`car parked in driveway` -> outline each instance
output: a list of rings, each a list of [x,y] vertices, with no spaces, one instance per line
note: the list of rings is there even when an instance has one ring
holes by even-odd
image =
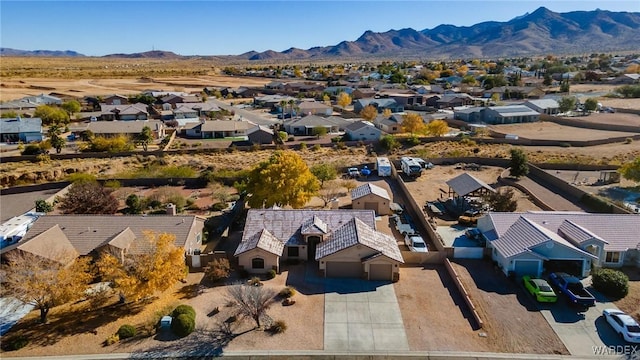
[[[555,292],[551,287],[546,280],[537,278],[532,278],[527,275],[522,278],[524,286],[529,293],[539,302],[546,302],[553,303],[557,301],[557,296]]]
[[[410,251],[417,252],[428,252],[428,248],[424,240],[420,235],[416,234],[406,234],[405,237],[405,244],[409,247]]]
[[[640,325],[634,318],[620,310],[616,309],[605,309],[603,312],[603,316],[616,333],[620,335],[625,341],[633,343],[640,343]]]

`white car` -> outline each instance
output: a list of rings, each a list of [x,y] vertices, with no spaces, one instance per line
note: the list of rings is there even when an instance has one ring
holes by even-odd
[[[636,343],[640,343],[640,326],[634,318],[627,314],[617,309],[603,309],[603,315],[606,320],[618,334],[622,336],[627,342]]]
[[[405,244],[409,247],[410,251],[417,252],[428,252],[428,248],[424,240],[420,235],[414,234],[406,234],[405,237]]]

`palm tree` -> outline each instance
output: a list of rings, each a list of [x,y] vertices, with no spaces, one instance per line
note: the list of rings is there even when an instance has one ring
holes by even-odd
[[[290,117],[293,118],[293,110],[295,103],[296,102],[292,99],[288,101],[288,102],[290,109]]]
[[[284,123],[284,118],[285,118],[284,114],[286,105],[287,105],[287,101],[285,100],[281,100],[283,101],[280,101],[281,110],[283,123]]]

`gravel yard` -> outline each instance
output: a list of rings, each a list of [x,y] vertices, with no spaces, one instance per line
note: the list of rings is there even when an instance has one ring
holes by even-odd
[[[517,285],[506,278],[502,272],[495,270],[490,262],[483,260],[463,260],[459,259],[451,263],[459,275],[477,309],[480,316],[486,324],[484,330],[491,347],[502,352],[542,354],[569,354],[564,345],[538,310],[534,301],[525,291],[523,287]]]
[[[540,140],[577,141],[585,141],[619,137],[627,137],[636,135],[638,133],[598,130],[572,127],[561,125],[555,123],[541,121],[543,122],[515,124],[491,125],[489,128],[504,134],[514,134],[523,138]]]

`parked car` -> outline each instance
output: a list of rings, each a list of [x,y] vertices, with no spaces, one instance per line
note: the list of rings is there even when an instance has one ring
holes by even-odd
[[[409,247],[410,251],[417,252],[428,252],[428,248],[424,240],[420,235],[416,234],[406,234],[405,237],[405,244]]]
[[[537,278],[532,278],[529,275],[523,276],[523,283],[528,292],[539,302],[548,302],[553,303],[557,301],[557,296],[555,292],[546,280]]]
[[[565,295],[570,304],[585,307],[595,306],[595,298],[588,290],[584,288],[582,284],[578,278],[563,272],[557,272],[549,274],[549,283],[555,287],[559,291]]]
[[[350,167],[352,168],[348,168],[347,173],[348,177],[354,178],[358,178],[360,175],[360,171],[355,167]]]
[[[467,236],[467,238],[475,240],[481,235],[481,231],[477,228],[473,227],[475,228],[467,228],[465,231],[465,236]]]
[[[634,318],[620,310],[616,309],[605,309],[603,312],[603,316],[610,325],[625,341],[633,343],[640,343],[640,325]]]

